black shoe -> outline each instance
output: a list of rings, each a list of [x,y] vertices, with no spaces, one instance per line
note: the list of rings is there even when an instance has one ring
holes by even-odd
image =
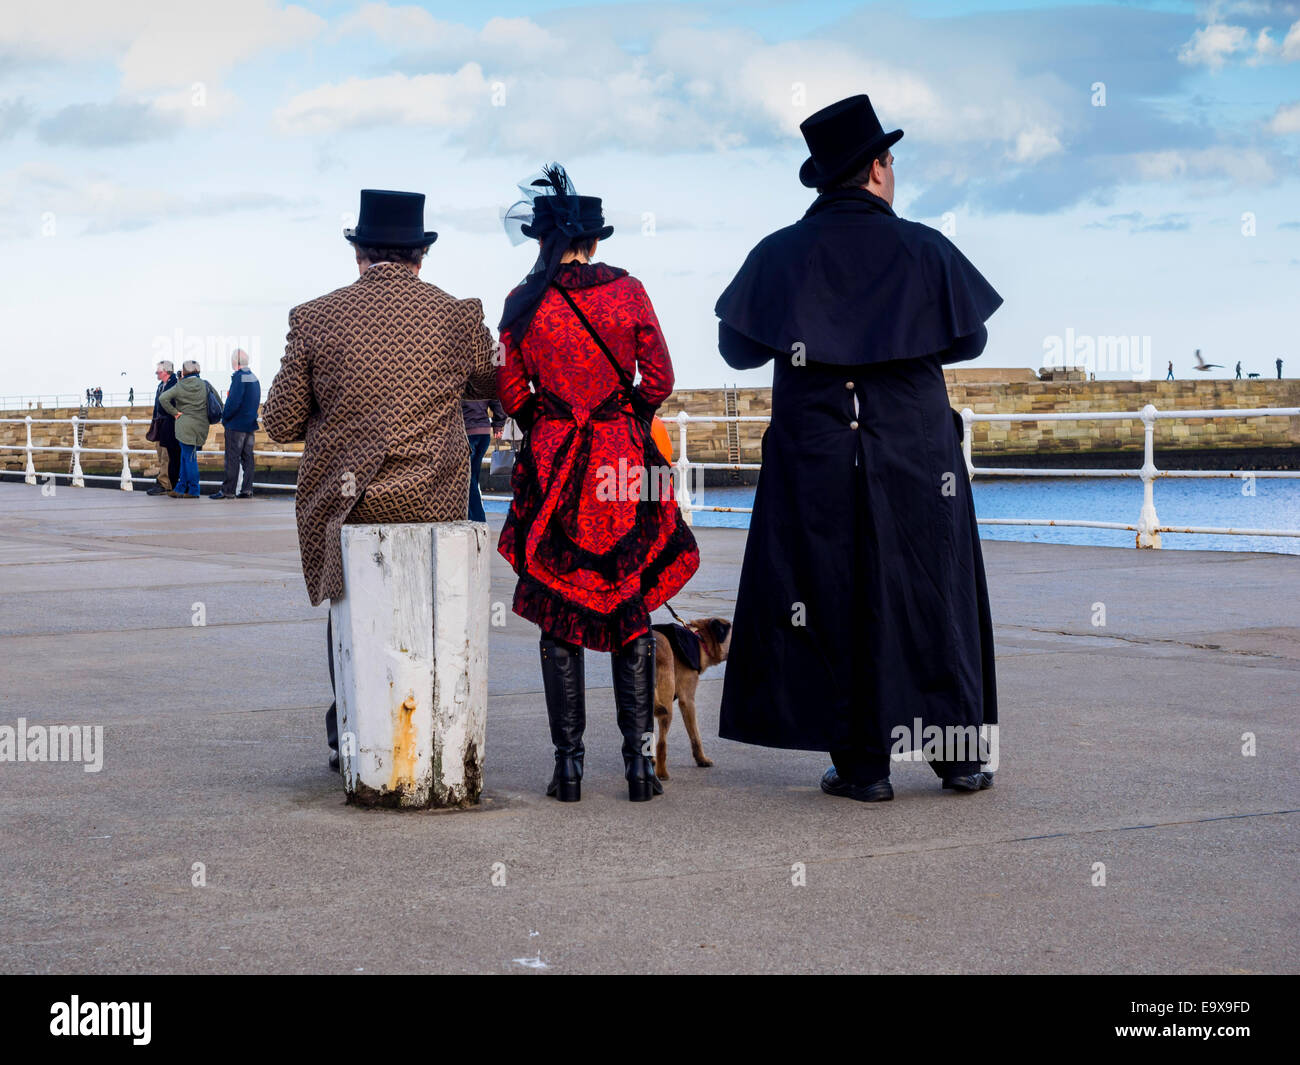
[[[612,655],[614,691],[617,709],[617,721],[624,738],[623,751],[630,802],[648,801],[655,795],[663,794],[663,788],[656,775],[652,761],[643,751],[653,738],[653,718],[655,647],[653,633],[647,633],[631,641]]]
[[[964,792],[972,792],[989,788],[993,785],[993,774],[989,772],[974,772],[976,773],[956,775],[943,780],[942,788]]]
[[[340,758],[338,750],[331,750],[328,762],[330,770],[338,771],[340,767]]]
[[[891,783],[888,777],[866,784],[853,784],[841,779],[835,767],[831,766],[824,774],[821,780],[821,790],[828,795],[850,798],[862,802],[883,802],[893,800],[894,794]]]
[[[220,490],[210,494],[208,498],[218,500],[233,498],[233,496],[227,494]]]
[[[253,492],[241,492],[235,497],[241,499],[249,499],[253,498]]]
[[[159,485],[155,485],[155,486],[147,490],[146,494],[149,496],[156,496],[165,494],[168,490]]]
[[[551,736],[555,749],[555,769],[545,794],[564,802],[580,802],[585,749],[583,742],[585,727],[585,687],[583,647],[542,636],[539,645],[543,678]]]

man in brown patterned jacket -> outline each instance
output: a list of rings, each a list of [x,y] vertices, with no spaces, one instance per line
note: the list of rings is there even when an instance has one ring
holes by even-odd
[[[340,527],[345,523],[423,523],[467,519],[469,453],[460,400],[496,398],[493,340],[478,299],[459,300],[418,278],[421,261],[438,234],[423,230],[423,194],[362,190],[358,226],[344,235],[355,247],[360,280],[290,310],[286,353],[262,408],[265,431],[276,442],[306,441],[298,475],[296,510],[302,565],[312,605],[344,595]],[[332,768],[337,766],[337,725],[334,705],[326,716]]]

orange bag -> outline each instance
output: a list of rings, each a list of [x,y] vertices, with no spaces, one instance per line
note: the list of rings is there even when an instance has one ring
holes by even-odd
[[[670,436],[666,425],[660,416],[656,415],[652,418],[651,431],[652,438],[664,457],[670,464],[673,460],[673,450]]]

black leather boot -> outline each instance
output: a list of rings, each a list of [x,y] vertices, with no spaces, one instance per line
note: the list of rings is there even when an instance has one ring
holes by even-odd
[[[583,736],[585,729],[585,690],[583,647],[543,636],[540,641],[541,665],[552,741],[555,747],[555,771],[546,793],[562,802],[580,802],[584,753]]]
[[[617,721],[624,738],[623,751],[630,801],[648,801],[656,794],[664,793],[651,760],[644,752],[653,733],[653,715],[655,648],[653,632],[634,639],[612,655],[613,681],[617,710]]]

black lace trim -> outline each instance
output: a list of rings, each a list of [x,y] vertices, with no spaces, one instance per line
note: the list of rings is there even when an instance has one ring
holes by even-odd
[[[548,635],[597,651],[615,651],[649,630],[649,612],[643,600],[638,596],[622,601],[613,611],[602,613],[568,600],[525,573],[520,578],[515,591],[513,609],[515,613],[536,624]]]

